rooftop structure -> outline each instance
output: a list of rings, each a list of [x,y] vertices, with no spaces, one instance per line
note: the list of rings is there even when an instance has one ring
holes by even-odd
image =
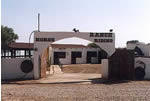
[[[133,41],[135,42],[131,41],[128,41],[127,44],[127,49],[134,50],[135,50],[136,54],[142,56],[150,56],[150,44],[146,44],[142,42],[136,41],[137,42]]]
[[[73,45],[81,45],[86,46],[91,43],[93,42],[80,38],[76,37],[72,37],[70,38],[65,38],[52,43],[53,44],[60,44],[64,45],[62,44]]]
[[[32,43],[28,44],[30,43],[22,43],[16,42],[18,43],[14,42],[9,44],[7,49],[2,49],[2,56],[1,54],[2,58],[9,58],[24,57],[31,57],[33,54],[34,44]]]

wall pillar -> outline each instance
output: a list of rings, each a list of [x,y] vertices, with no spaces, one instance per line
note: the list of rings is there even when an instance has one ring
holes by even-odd
[[[101,72],[103,80],[104,79],[108,79],[109,72],[108,69],[109,68],[108,59],[102,59],[102,63],[101,67],[102,65],[101,69],[102,67],[102,72]]]

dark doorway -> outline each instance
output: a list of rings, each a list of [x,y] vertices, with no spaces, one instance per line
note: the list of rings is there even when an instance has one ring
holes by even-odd
[[[66,52],[54,52],[54,64],[58,64],[57,65],[59,64],[59,59],[61,58],[65,58],[66,56]]]
[[[87,51],[87,63],[92,63],[91,58],[93,57],[97,57],[97,51]]]
[[[108,55],[106,51],[102,50],[98,52],[98,63],[102,64],[101,63],[102,58],[103,59],[107,59]]]
[[[71,64],[76,64],[76,58],[81,58],[82,56],[82,52],[80,52],[76,51],[75,53],[75,51],[71,53]]]

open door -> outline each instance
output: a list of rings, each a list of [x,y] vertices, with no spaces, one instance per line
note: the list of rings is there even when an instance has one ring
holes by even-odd
[[[40,72],[40,77],[42,78],[46,77],[46,71],[48,66],[49,56],[49,48],[46,48],[41,55],[41,59],[39,60],[41,60],[41,64],[39,65],[41,65]]]

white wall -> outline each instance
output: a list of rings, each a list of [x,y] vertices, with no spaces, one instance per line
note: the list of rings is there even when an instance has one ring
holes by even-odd
[[[145,79],[150,79],[150,58],[138,57],[136,58],[135,59],[135,69],[137,66],[136,62],[140,60],[141,61],[145,63],[146,65],[145,74],[146,72]]]
[[[81,38],[94,42],[94,40],[95,38],[98,39],[113,39],[113,42],[112,43],[106,42],[97,42],[96,44],[98,45],[108,53],[108,55],[112,55],[115,51],[115,35],[116,34],[112,33],[112,37],[94,37],[90,37],[90,32],[81,32],[77,33],[73,32],[35,32],[34,34],[34,41],[35,47],[36,47],[40,48],[39,52],[40,51],[46,46],[48,47],[48,45],[52,42],[39,42],[35,41],[36,38],[55,38],[55,41],[66,38],[73,37],[77,37]]]
[[[2,79],[22,79],[20,78],[24,79],[28,79],[33,78],[33,71],[27,74],[23,73],[20,68],[20,66],[22,62],[23,61],[28,59],[30,58],[11,58],[13,59],[2,58],[1,61],[1,75]]]
[[[147,45],[147,50],[148,52],[147,51],[149,57],[150,55],[150,44]]]
[[[150,56],[150,45],[138,42],[139,43],[128,43],[127,45],[127,49],[133,50],[136,46],[140,48],[144,54],[144,56]]]
[[[102,73],[102,78],[104,79],[108,79],[108,71],[109,73],[108,68],[109,68],[108,65],[109,67],[108,60],[109,59],[102,59],[101,72],[102,70],[101,75]]]

